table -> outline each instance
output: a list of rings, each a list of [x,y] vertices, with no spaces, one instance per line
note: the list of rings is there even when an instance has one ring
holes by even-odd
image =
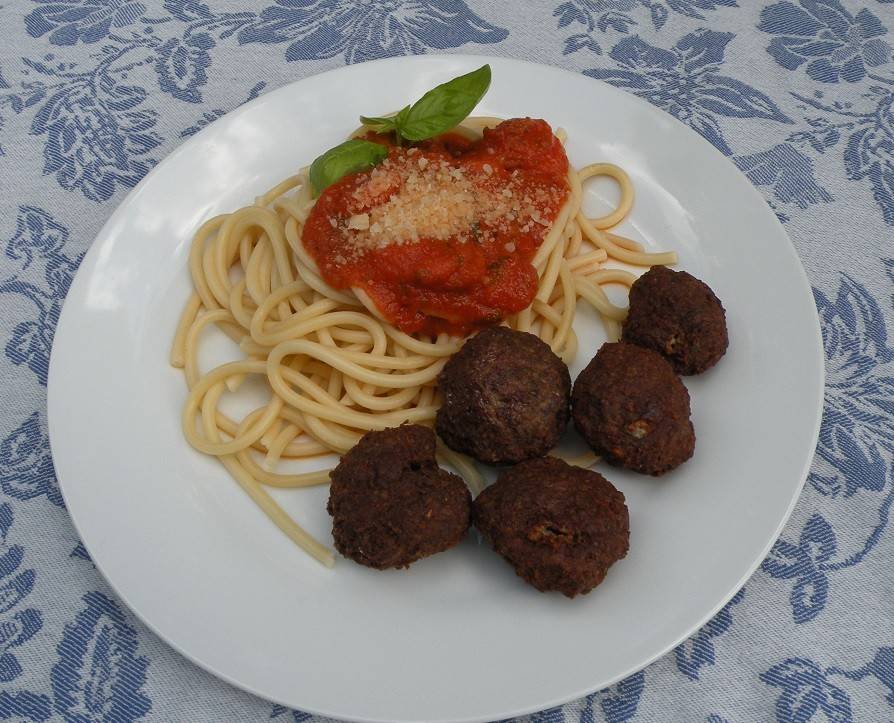
[[[663,658],[605,691],[531,717],[541,723],[565,721],[845,722],[894,720],[894,544],[888,531],[894,488],[894,318],[894,33],[894,1],[885,0],[561,0],[503,3],[492,0],[266,0],[262,3],[186,0],[10,0],[0,10],[0,371],[0,717],[21,721],[305,721],[312,717],[244,694],[191,665],[134,619],[97,573],[67,516],[53,470],[46,430],[46,382],[53,331],[71,280],[90,242],[128,190],[183,140],[241,103],[291,81],[348,63],[407,53],[470,52],[527,59],[585,73],[643,97],[695,128],[745,172],[785,224],[813,284],[824,337],[827,369],[826,406],[816,460],[792,518],[760,569],[708,625]]]

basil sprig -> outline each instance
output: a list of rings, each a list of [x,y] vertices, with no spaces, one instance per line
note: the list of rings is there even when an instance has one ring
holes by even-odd
[[[309,179],[314,191],[317,196],[326,188],[347,175],[369,169],[376,165],[388,156],[388,148],[384,145],[363,140],[353,139],[336,146],[317,158],[311,165],[309,173]]]
[[[410,141],[421,141],[449,131],[467,117],[487,91],[491,81],[491,67],[486,64],[478,69],[448,81],[430,90],[417,101],[390,117],[360,117],[363,125],[378,133],[394,132],[398,143],[403,139]],[[384,145],[363,140],[351,139],[331,149],[316,159],[310,167],[309,177],[315,196],[344,176],[372,168],[388,156],[388,148]]]
[[[392,116],[384,117],[372,117],[360,116],[361,123],[372,131],[384,134],[394,131],[405,123],[407,115],[411,109],[410,104]]]
[[[361,122],[375,132],[385,133],[394,131],[398,137],[411,141],[421,141],[451,130],[469,115],[488,89],[491,81],[491,67],[486,64],[476,70],[453,79],[438,86],[429,91],[413,104],[404,108],[392,117],[360,117]]]

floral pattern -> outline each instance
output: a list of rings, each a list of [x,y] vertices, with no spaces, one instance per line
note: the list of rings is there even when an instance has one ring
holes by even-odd
[[[832,574],[859,564],[869,555],[887,529],[894,493],[891,464],[894,447],[890,411],[894,386],[894,351],[888,345],[887,330],[881,308],[862,286],[844,274],[834,301],[818,290],[815,294],[823,333],[827,375],[824,416],[821,428],[816,461],[808,479],[812,488],[822,496],[832,499],[845,499],[866,496],[874,500],[876,520],[857,549],[839,552],[840,545],[833,527],[821,513],[814,513],[803,526],[797,543],[781,536],[761,568],[775,579],[792,581],[790,601],[794,623],[801,624],[814,620],[826,606]],[[894,274],[894,262],[886,262],[889,275]]]
[[[651,45],[636,36],[626,38],[613,47],[609,55],[618,65],[614,68],[597,68],[585,70],[586,75],[609,82],[645,98],[694,128],[726,155],[732,153],[718,122],[717,116],[760,119],[788,124],[793,123],[767,95],[739,80],[718,73],[723,62],[726,47],[733,38],[733,34],[700,30],[682,37],[668,50]]]
[[[486,0],[271,0],[260,3],[212,3],[195,0],[23,0],[0,28],[10,50],[0,62],[0,167],[10,211],[0,236],[0,359],[7,402],[0,433],[0,720],[84,723],[207,719],[216,715],[166,689],[174,663],[112,596],[68,522],[50,456],[44,395],[53,335],[64,300],[93,230],[83,218],[101,218],[178,143],[272,86],[329,66],[391,56],[454,50],[515,55],[563,65],[636,94],[690,125],[736,164],[784,221],[811,271],[826,357],[825,409],[815,462],[796,513],[755,576],[704,627],[656,664],[582,700],[525,718],[538,723],[615,723],[685,719],[720,723],[773,719],[778,722],[886,720],[894,716],[894,655],[878,602],[886,593],[894,483],[894,346],[888,333],[894,311],[894,254],[885,248],[894,222],[894,0],[556,0],[552,3],[504,4]],[[310,714],[241,697],[227,716],[238,720],[316,721]],[[194,669],[175,668],[192,687],[213,690],[219,683]],[[840,624],[841,609],[854,612],[846,627]]]
[[[825,673],[813,662],[806,659],[790,658],[761,674],[761,680],[774,687],[783,689],[776,702],[776,713],[778,721],[809,721],[817,711],[821,711],[829,721],[836,723],[850,723],[852,719],[851,701],[846,692],[829,681]]]
[[[56,222],[46,211],[36,207],[20,206],[15,233],[6,243],[5,256],[14,263],[16,271],[0,282],[0,295],[7,294],[17,295],[33,304],[35,315],[20,322],[15,326],[5,348],[6,355],[15,365],[25,365],[34,373],[41,384],[46,385],[52,339],[64,299],[82,257],[70,258],[63,249],[68,239],[68,229]]]
[[[13,513],[9,504],[1,504],[0,509],[0,682],[6,685],[22,675],[23,669],[15,650],[31,639],[41,628],[43,624],[40,610],[22,607],[22,603],[32,593],[35,583],[36,575],[33,569],[22,569],[25,551],[20,545],[10,544],[8,539],[13,520]]]
[[[890,415],[894,385],[894,350],[888,346],[887,328],[881,310],[873,297],[858,283],[845,274],[833,301],[818,290],[815,294],[822,327],[827,366],[826,407],[817,453],[824,463],[812,476],[811,483],[824,494],[852,496],[861,489],[878,493],[887,485],[887,466],[883,451],[894,448],[894,422]]]
[[[37,578],[35,570],[23,567],[25,559],[25,551],[23,547],[10,541],[14,518],[12,507],[4,502],[0,507],[0,682],[3,688],[0,694],[0,720],[44,721],[50,719],[51,705],[47,697],[17,687],[17,682],[23,676],[24,670],[19,655],[33,645],[35,636],[43,629],[43,616],[39,609],[24,606],[34,602],[33,594]]]
[[[146,677],[147,659],[137,655],[137,635],[116,603],[102,593],[94,592],[84,596],[85,607],[67,628],[57,647],[59,658],[51,673],[55,711],[64,717],[67,723],[89,723],[93,721],[140,720],[151,710],[151,703],[141,689]]]
[[[692,680],[699,680],[699,669],[706,665],[713,665],[716,661],[716,652],[713,640],[728,631],[733,622],[733,607],[741,603],[745,595],[745,588],[737,592],[718,614],[695,635],[687,641],[677,647],[674,651],[677,668],[684,675]]]
[[[795,580],[790,599],[795,622],[802,623],[814,619],[825,606],[828,593],[828,580],[825,567],[827,561],[837,552],[837,543],[834,531],[827,521],[819,514],[814,514],[804,526],[797,545],[783,538],[776,542],[770,555],[763,563],[762,569],[774,577]]]
[[[832,666],[824,670],[812,660],[801,658],[790,658],[772,667],[759,677],[769,685],[783,689],[776,702],[777,720],[783,723],[793,723],[812,720],[816,713],[824,714],[826,720],[836,723],[850,723],[855,720],[851,698],[845,687],[849,681],[861,681],[870,677],[889,691],[885,698],[889,705],[894,706],[894,648],[884,647],[878,649],[871,661],[865,665],[853,670]]]
[[[155,111],[141,107],[147,96],[145,88],[120,82],[128,66],[119,64],[128,53],[138,49],[147,53],[153,43],[135,40],[122,47],[104,46],[101,52],[103,60],[96,70],[81,72],[70,66],[62,71],[52,69],[42,62],[30,61],[26,64],[34,72],[45,77],[30,82],[28,101],[17,101],[23,107],[29,101],[37,108],[31,123],[30,134],[45,138],[43,174],[54,175],[62,189],[80,191],[92,201],[105,201],[121,186],[132,187],[158,162],[150,153],[162,142],[154,129],[158,116]]]
[[[755,186],[768,186],[772,196],[769,201],[783,221],[788,221],[790,217],[781,210],[791,203],[803,210],[815,204],[832,202],[834,199],[826,189],[819,185],[815,177],[815,168],[811,159],[800,152],[790,143],[776,145],[765,151],[733,157],[733,161]]]
[[[803,64],[808,76],[819,84],[856,83],[867,79],[874,82],[859,93],[858,101],[827,100],[827,93],[818,87],[810,94],[790,93],[804,116],[801,128],[787,137],[789,142],[816,156],[840,149],[843,171],[848,179],[868,184],[885,222],[894,226],[894,114],[894,78],[891,74],[892,49],[886,38],[888,31],[875,14],[864,8],[853,16],[836,0],[801,0],[801,7],[789,2],[772,5],[763,11],[758,29],[776,35],[766,50],[783,68],[796,71]]]
[[[801,0],[800,5],[790,2],[781,2],[768,7],[763,10],[758,28],[775,36],[766,50],[786,70],[795,70],[804,65],[807,75],[814,80],[825,83],[856,82],[865,78],[867,66],[873,68],[886,64],[891,58],[891,46],[882,38],[887,32],[878,17],[864,7],[853,17],[837,0]]]
[[[156,152],[163,140],[158,132],[159,110],[146,102],[151,95],[145,86],[129,81],[133,75],[142,76],[145,68],[152,68],[159,89],[182,103],[200,103],[212,69],[212,51],[227,40],[241,44],[286,44],[286,60],[317,60],[342,55],[346,62],[459,47],[471,42],[482,44],[501,42],[508,32],[477,15],[462,0],[390,0],[386,2],[334,0],[281,0],[259,12],[218,12],[196,0],[166,0],[150,13],[147,3],[130,0],[34,0],[38,6],[25,17],[26,33],[60,47],[82,44],[99,48],[90,54],[91,66],[82,69],[78,63],[58,62],[54,52],[40,58],[24,57],[20,81],[11,85],[0,75],[0,131],[4,124],[3,109],[31,115],[31,134],[43,138],[44,174],[53,175],[64,190],[78,191],[92,201],[103,202],[122,188],[132,188],[159,161]]]
[[[597,702],[606,722],[607,723],[624,723],[633,719],[636,715],[645,686],[645,675],[642,671],[628,677],[618,683],[591,696],[587,700],[590,706]],[[584,720],[583,714],[580,719]]]
[[[621,33],[627,33],[640,24],[639,13],[645,13],[652,28],[660,30],[673,12],[694,19],[704,20],[707,13],[722,7],[739,7],[736,0],[634,0],[569,0],[556,8],[553,14],[557,19],[559,30],[568,27],[579,30],[565,39],[563,54],[568,55],[584,48],[598,54],[602,54],[602,48],[597,36],[611,30]]]
[[[645,684],[645,674],[641,672],[629,677],[610,687],[586,697],[579,719],[583,723],[588,723],[598,719],[610,723],[624,723],[634,719]],[[556,707],[531,715],[531,723],[564,723],[566,717],[562,707]]]
[[[141,19],[147,8],[144,4],[130,0],[34,0],[41,5],[32,11],[25,19],[25,25],[29,34],[33,37],[40,37],[48,33],[50,42],[55,45],[73,45],[78,42],[95,43],[108,36],[112,29],[121,29],[133,24]]]
[[[54,714],[67,723],[104,723],[112,721],[136,722],[145,718],[153,705],[143,691],[148,663],[146,658],[137,655],[137,634],[118,604],[100,592],[89,592],[83,598],[84,607],[71,623],[67,624],[57,648],[57,660],[50,673],[50,683],[47,692],[7,689],[0,693],[0,720],[44,722],[51,719]],[[29,640],[43,625],[39,611],[29,609],[16,614],[17,624],[7,621],[0,625],[0,650],[16,647]],[[23,671],[15,657],[8,651],[0,654],[0,678],[6,684],[20,677]],[[0,507],[0,528],[12,520],[8,505]],[[33,586],[33,570],[28,583],[17,588],[16,595],[26,596]],[[0,588],[0,608],[11,601],[7,584]],[[21,548],[11,548],[18,551],[13,566],[21,563]],[[0,560],[0,566],[7,564],[8,552]]]
[[[196,33],[184,42],[177,38],[173,38],[165,42],[159,49],[156,64],[160,87],[164,91],[181,100],[196,103],[201,101],[201,95],[198,89],[207,82],[206,69],[211,65],[211,57],[208,50],[214,47],[214,40],[205,33]]]
[[[492,24],[472,12],[467,5],[459,0],[387,0],[381,3],[374,0],[278,0],[261,12],[258,21],[240,30],[239,39],[241,43],[289,43],[285,57],[288,61],[321,59],[342,55],[348,64],[376,58],[422,53],[429,49],[443,49],[457,47],[467,42],[496,43],[507,38],[507,31]]]
[[[56,480],[54,467],[49,448],[49,439],[39,414],[36,410],[27,419],[0,442],[0,488],[5,494],[17,499],[26,500],[43,495],[56,505],[63,506],[63,500]]]

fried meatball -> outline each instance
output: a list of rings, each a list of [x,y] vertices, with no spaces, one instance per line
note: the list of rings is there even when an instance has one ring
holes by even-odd
[[[724,309],[720,301],[705,283],[684,271],[675,271],[663,266],[654,266],[631,286],[629,297],[629,314],[623,329],[623,340],[654,350],[668,359],[677,373],[687,375],[700,373],[715,365],[724,354],[728,345],[728,335]]]
[[[471,497],[463,479],[438,468],[435,458],[435,435],[430,429],[416,425],[405,426],[367,433],[342,459],[330,475],[332,481],[327,509],[333,520],[333,535],[336,549],[343,555],[362,565],[378,569],[407,567],[415,561],[450,548],[459,543],[470,525]]]
[[[567,367],[548,345],[532,334],[516,331],[503,327],[490,327],[472,338],[447,362],[438,380],[444,403],[437,413],[436,428],[440,437],[450,448],[490,464],[509,464],[544,455],[555,446],[567,426],[569,417],[570,379]]]
[[[630,343],[606,343],[576,379],[572,395],[573,415],[576,428],[583,438],[610,463],[639,472],[657,476],[672,470],[691,457],[694,451],[695,436],[690,417],[690,404],[688,391],[667,361],[654,351]]]
[[[627,554],[629,543],[629,517],[623,494],[597,472],[573,466],[553,456],[523,462],[503,472],[495,483],[483,491],[476,499],[473,508],[473,522],[484,536],[490,540],[495,550],[515,568],[517,574],[540,591],[558,591],[569,597],[587,593],[603,581],[610,566]]]

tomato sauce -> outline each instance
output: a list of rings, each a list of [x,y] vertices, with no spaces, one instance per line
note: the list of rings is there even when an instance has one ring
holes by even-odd
[[[369,134],[366,139],[389,145],[389,157],[374,169],[346,176],[323,191],[304,226],[302,242],[326,282],[337,289],[360,288],[371,298],[382,316],[407,333],[464,335],[496,322],[531,305],[539,283],[532,260],[569,195],[568,161],[563,148],[545,121],[527,118],[506,120],[474,142],[452,133],[408,147],[396,147],[391,137]]]

